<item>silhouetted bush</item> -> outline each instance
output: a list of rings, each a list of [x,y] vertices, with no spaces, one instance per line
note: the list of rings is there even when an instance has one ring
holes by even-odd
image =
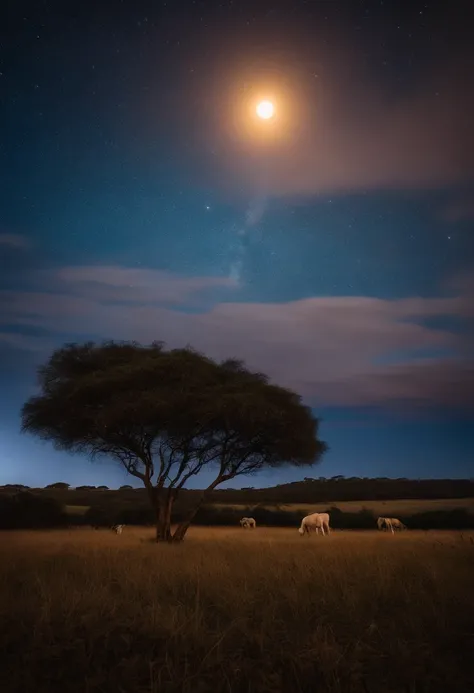
[[[0,528],[5,529],[28,529],[61,527],[67,525],[68,519],[61,506],[57,501],[51,498],[38,496],[28,492],[24,492],[9,496],[0,497]]]
[[[205,505],[200,507],[194,521],[194,524],[206,526],[230,526],[238,524],[241,517],[249,514],[250,510],[237,510],[231,507],[214,507],[210,505]]]
[[[365,508],[357,512],[343,512],[336,506],[332,506],[327,511],[330,515],[330,524],[333,529],[350,529],[357,530],[374,529],[376,526],[376,519],[371,511]]]
[[[208,505],[200,509],[195,519],[195,524],[207,526],[234,526],[239,524],[239,520],[246,515],[255,519],[258,526],[293,527],[298,528],[304,515],[300,512],[290,512],[283,510],[275,510],[264,508],[253,508],[249,507],[240,509],[216,507]],[[410,517],[399,517],[404,524],[413,529],[463,529],[474,528],[474,516],[464,509],[447,511],[436,511],[417,514]],[[357,512],[344,512],[336,506],[331,506],[325,510],[330,514],[330,524],[333,529],[360,530],[371,530],[376,529],[376,518],[372,512],[365,508]]]
[[[201,507],[195,519],[195,524],[199,525],[232,526],[238,525],[241,518],[245,516],[249,516],[255,519],[258,526],[293,527],[298,528],[303,517],[302,512],[290,512],[285,510],[271,509],[261,507],[251,508],[251,507],[235,509],[230,506],[229,508],[208,505]],[[373,529],[376,525],[376,519],[370,511],[364,510],[357,513],[345,513],[336,507],[332,507],[327,510],[330,514],[332,527],[336,529]]]
[[[114,522],[130,525],[153,525],[156,521],[152,508],[147,506],[121,509],[115,516]]]
[[[254,517],[258,526],[290,527],[299,528],[303,515],[312,513],[311,503],[318,503],[314,510],[326,507],[331,517],[331,526],[335,529],[351,529],[356,530],[375,529],[377,517],[366,507],[359,512],[344,512],[325,498],[326,494],[334,497],[336,485],[339,495],[349,494],[348,500],[356,500],[375,491],[383,498],[392,494],[395,498],[412,497],[422,497],[430,494],[448,499],[469,491],[472,481],[448,480],[444,482],[426,480],[342,479],[312,480],[308,477],[305,482],[281,485],[273,488],[240,490],[224,489],[211,496],[208,504],[201,507],[193,523],[205,526],[238,526],[242,516]],[[155,518],[147,503],[145,490],[127,485],[122,486],[123,494],[118,491],[99,494],[92,493],[97,487],[85,485],[67,493],[67,502],[77,505],[92,505],[85,515],[72,515],[67,518],[70,525],[91,525],[105,527],[117,523],[132,525],[155,525]],[[0,528],[62,526],[64,516],[57,501],[47,497],[47,490],[38,490],[33,493],[17,492],[28,487],[10,484],[0,488]],[[474,529],[474,515],[464,508],[452,510],[434,510],[398,517],[410,529],[450,529],[455,530]],[[173,522],[181,522],[194,505],[198,491],[185,488],[174,509]],[[66,502],[62,489],[68,485],[59,482],[48,487],[52,496]],[[295,512],[277,506],[299,501],[308,503],[308,509]],[[18,496],[34,497],[33,508],[26,509],[27,503],[8,505]],[[45,507],[35,515],[40,503]],[[265,502],[277,507],[264,507]],[[132,496],[124,491],[134,491]],[[242,507],[233,507],[234,502]]]
[[[91,525],[97,527],[106,527],[110,526],[115,523],[115,517],[113,513],[109,510],[105,510],[101,507],[91,506],[81,518],[81,524]]]
[[[252,510],[249,509],[246,514],[239,515],[239,518],[246,515],[252,517],[256,520],[257,526],[265,526],[288,527],[294,526],[297,527],[300,525],[302,517],[301,513],[287,512],[280,510],[273,510],[265,508],[260,508],[258,507]]]
[[[474,515],[463,508],[444,511],[429,511],[412,515],[401,520],[411,529],[449,529],[453,530],[474,529]]]

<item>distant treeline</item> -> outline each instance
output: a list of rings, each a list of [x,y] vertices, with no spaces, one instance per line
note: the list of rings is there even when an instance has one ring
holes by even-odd
[[[146,505],[139,504],[135,507],[103,507],[99,505],[93,505],[82,515],[69,515],[63,504],[53,498],[24,491],[19,493],[9,494],[0,494],[0,529],[35,529],[88,526],[104,528],[120,522],[129,525],[154,525],[154,518],[151,509]],[[277,509],[244,507],[239,509],[206,505],[198,511],[194,524],[208,526],[238,526],[239,519],[244,515],[250,515],[255,518],[258,526],[291,527],[297,528],[301,521],[301,512],[293,512]],[[436,510],[399,517],[409,529],[450,529],[455,530],[474,529],[474,516],[464,508],[452,510]],[[375,529],[377,519],[369,509],[363,509],[358,512],[343,512],[337,506],[328,505],[326,509],[330,514],[332,528],[337,529]],[[175,513],[174,520],[177,522],[184,518],[185,508]]]
[[[403,499],[407,500],[422,499],[428,500],[441,499],[470,498],[474,497],[474,479],[410,479],[368,478],[336,476],[331,478],[305,478],[304,480],[265,488],[217,489],[210,496],[210,502],[255,505],[259,503],[272,504],[309,504],[339,501],[385,501]],[[100,492],[125,497],[145,495],[144,488],[135,489],[127,485],[118,490],[110,490],[105,486],[82,486],[68,491],[69,485],[60,481],[45,488],[49,491],[67,492],[73,496],[76,503],[80,502],[78,498],[85,499],[83,504],[88,504],[92,498],[88,492]],[[189,501],[201,492],[184,488],[181,495]],[[27,486],[7,485],[0,488],[6,491],[29,490]]]
[[[301,481],[278,485],[273,487],[259,489],[251,487],[239,490],[229,489],[214,491],[211,497],[214,502],[241,503],[255,504],[260,503],[274,504],[315,503],[338,501],[371,501],[393,500],[467,498],[474,497],[474,479],[455,480],[451,479],[422,479],[418,480],[403,478],[394,479],[384,478],[376,478],[344,477],[339,476],[330,478],[306,479]]]

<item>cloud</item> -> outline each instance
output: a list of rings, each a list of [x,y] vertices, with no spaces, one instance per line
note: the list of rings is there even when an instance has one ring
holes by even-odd
[[[455,223],[461,221],[474,221],[474,200],[470,199],[466,199],[450,204],[444,211],[443,217],[447,221]]]
[[[468,314],[472,315],[472,311],[474,306],[474,272],[472,272],[465,270],[449,278],[443,282],[442,289],[452,297],[457,297],[455,301],[462,302],[463,306],[464,314]]]
[[[31,245],[30,241],[26,238],[20,234],[8,233],[0,233],[0,245],[6,246],[13,249],[24,250],[30,249]]]
[[[55,342],[53,338],[45,339],[29,335],[20,334],[15,332],[7,331],[0,331],[0,344],[4,347],[19,350],[43,353],[54,348]]]
[[[401,402],[430,405],[469,406],[474,404],[474,342],[471,329],[474,315],[473,283],[464,278],[458,285],[455,295],[430,298],[415,297],[393,301],[362,297],[316,297],[285,303],[216,303],[212,308],[191,313],[157,302],[111,302],[99,283],[96,297],[90,290],[81,295],[68,293],[70,280],[98,275],[81,267],[74,272],[70,268],[59,273],[63,285],[52,292],[0,292],[0,311],[9,325],[21,328],[42,328],[61,343],[58,333],[73,334],[78,341],[91,338],[134,339],[146,344],[156,339],[165,341],[169,347],[190,344],[216,358],[242,357],[250,367],[266,372],[277,382],[294,388],[318,406],[384,406]],[[197,287],[213,285],[204,278],[179,278],[170,276],[171,289],[166,295],[175,299],[187,292],[176,287],[184,280],[184,287]],[[122,287],[128,274],[126,268],[102,267],[98,276],[107,278],[111,285]],[[130,270],[139,286],[150,287],[148,271]],[[454,319],[467,327],[465,332],[438,326]],[[26,340],[18,347],[31,348],[35,347]]]
[[[166,271],[115,266],[72,266],[62,268],[56,273],[56,277],[63,286],[67,285],[72,292],[84,297],[90,296],[95,299],[115,301],[166,304],[197,303],[202,294],[217,288],[236,288],[236,283],[227,276],[203,277],[190,277],[174,274]]]

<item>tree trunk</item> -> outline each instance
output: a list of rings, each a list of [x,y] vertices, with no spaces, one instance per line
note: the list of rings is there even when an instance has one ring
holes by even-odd
[[[184,538],[185,535],[198,511],[200,506],[197,506],[190,514],[186,519],[179,524],[174,533],[172,537],[172,542],[181,542]]]
[[[172,537],[171,534],[171,519],[174,496],[172,493],[166,493],[166,489],[153,489],[150,496],[155,512],[156,522],[156,542],[170,542]]]
[[[172,542],[182,542],[193,520],[201,506],[210,492],[226,479],[218,477],[208,488],[202,492],[200,499],[193,509],[189,514],[186,519],[181,522],[176,529],[172,537]]]
[[[167,517],[166,506],[160,506],[156,512],[156,542],[169,542],[171,535],[171,518]]]

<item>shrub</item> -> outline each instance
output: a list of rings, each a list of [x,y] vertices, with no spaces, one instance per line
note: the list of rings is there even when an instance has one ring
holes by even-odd
[[[38,496],[28,492],[23,492],[12,496],[0,498],[0,527],[3,529],[21,529],[50,528],[64,526],[67,522],[67,516],[63,511],[62,507],[55,499]]]

